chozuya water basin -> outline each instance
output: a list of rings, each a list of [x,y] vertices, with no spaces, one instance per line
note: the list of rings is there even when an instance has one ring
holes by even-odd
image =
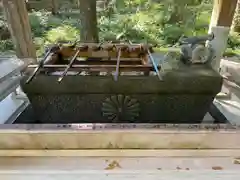
[[[150,46],[139,44],[83,44],[78,46],[57,46],[48,52],[44,62],[39,65],[31,65],[27,69],[21,83],[21,87],[28,97],[34,110],[35,116],[38,121],[42,123],[78,123],[82,122],[95,123],[163,123],[197,123],[201,122],[215,96],[221,89],[222,81],[222,77],[210,67],[204,64],[190,66],[180,62],[173,68],[165,69],[164,73],[160,75],[159,71],[162,67],[154,63],[150,54],[152,51]],[[87,57],[85,60],[81,57]]]

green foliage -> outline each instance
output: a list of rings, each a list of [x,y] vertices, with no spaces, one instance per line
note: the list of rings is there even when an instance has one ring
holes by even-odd
[[[64,13],[62,13],[62,16],[54,16],[49,12],[42,10],[44,11],[34,11],[30,13],[29,12],[29,17],[30,23],[34,38],[34,42],[36,46],[38,56],[41,56],[44,51],[45,46],[49,44],[55,43],[59,41],[74,41],[80,38],[79,23],[78,19],[74,19],[70,17],[69,16],[70,12]]]
[[[164,29],[162,35],[163,39],[165,44],[169,44],[171,45],[175,44],[184,33],[184,28],[179,26],[180,25],[175,24],[177,25],[167,25]]]
[[[50,13],[45,11],[34,11],[30,13],[29,14],[29,19],[32,31],[34,36],[38,37],[43,35],[45,30],[46,30],[47,22],[50,15]]]
[[[240,37],[238,33],[231,33],[228,40],[228,47],[234,50],[236,49],[240,49]]]
[[[46,44],[47,45],[57,43],[60,41],[71,42],[78,40],[79,40],[80,35],[79,37],[80,32],[79,29],[76,28],[71,26],[65,25],[64,25],[54,28],[51,29],[45,33],[43,37],[36,37],[34,38],[34,42],[36,46],[37,52],[37,56],[41,56],[44,52]]]
[[[47,32],[45,37],[47,45],[48,44],[53,44],[58,42],[59,41],[75,41],[79,39],[79,35],[80,33],[78,29],[67,25],[62,25],[64,26],[60,26],[56,28],[54,28],[52,29]]]
[[[160,47],[166,47],[173,46],[178,41],[181,36],[189,36],[202,35],[207,33],[212,9],[212,0],[109,0],[109,3],[103,7],[102,5],[97,8],[99,35],[100,41],[113,40],[129,40],[133,42],[147,42],[156,44]],[[29,13],[29,18],[38,55],[42,55],[45,45],[55,43],[58,41],[75,41],[80,39],[80,33],[79,10],[72,6],[78,1],[74,1],[69,1],[62,7],[58,16],[54,16],[49,12],[44,10],[40,11],[34,11]],[[232,34],[229,38],[228,45],[232,48],[240,48],[240,36],[237,34]],[[0,50],[9,49],[13,48],[12,42],[10,41],[2,41],[0,44]],[[4,22],[0,21],[0,26],[6,26]]]
[[[114,11],[111,11],[112,15],[102,13],[99,19],[100,36],[102,40],[110,37],[114,39],[121,33],[123,40],[127,39],[133,41],[141,42],[144,41],[157,43],[160,46],[171,46],[177,42],[182,35],[189,36],[206,34],[211,13],[212,4],[208,4],[207,0],[185,0],[181,1],[177,0],[127,0],[117,1],[111,0],[115,2],[115,7],[112,3],[110,7],[114,6]]]
[[[34,43],[36,47],[37,53],[36,51],[37,55],[38,56],[42,56],[42,55],[44,52],[45,50],[45,46],[44,48],[45,44],[45,39],[44,38],[36,37],[34,39]]]
[[[3,52],[7,50],[13,50],[14,48],[14,47],[13,43],[11,39],[7,39],[9,40],[1,40],[0,43],[0,52]]]

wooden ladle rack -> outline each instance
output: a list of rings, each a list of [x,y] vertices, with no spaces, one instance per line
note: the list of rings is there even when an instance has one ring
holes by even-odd
[[[152,46],[144,44],[127,44],[99,43],[82,43],[84,44],[72,45],[54,45],[50,48],[48,50],[44,57],[39,64],[29,65],[27,69],[31,71],[32,74],[27,81],[27,83],[31,82],[35,75],[40,72],[45,72],[64,71],[60,76],[59,83],[67,73],[69,71],[76,71],[80,72],[84,71],[93,72],[110,72],[115,71],[114,75],[116,80],[120,71],[123,72],[125,71],[144,72],[145,75],[149,75],[150,71],[154,71],[159,72],[160,66],[156,65],[156,64],[151,55],[153,51]]]

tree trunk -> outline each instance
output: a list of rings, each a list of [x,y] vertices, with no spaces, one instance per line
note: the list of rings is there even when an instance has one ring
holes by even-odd
[[[77,8],[80,8],[80,0],[76,0],[76,2]]]
[[[52,13],[53,15],[57,15],[58,13],[58,4],[57,0],[51,0],[52,2]]]
[[[36,61],[36,52],[35,47],[33,43],[31,29],[30,27],[28,15],[26,7],[25,0],[3,0],[3,5],[5,14],[8,24],[11,35],[12,38],[15,45],[16,51],[17,56],[20,58],[34,58],[30,60],[37,62]]]
[[[232,31],[240,33],[240,0],[238,0],[237,7],[236,8],[234,17],[232,27]]]
[[[80,2],[80,22],[81,20],[80,37],[82,42],[98,42],[98,32],[97,23],[96,4],[96,0],[79,0]]]

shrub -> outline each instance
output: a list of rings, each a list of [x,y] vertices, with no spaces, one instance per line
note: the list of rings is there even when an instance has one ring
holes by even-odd
[[[228,47],[233,49],[234,51],[236,48],[240,48],[240,35],[237,33],[232,33],[229,35],[228,42]]]
[[[9,40],[1,40],[0,43],[0,51],[3,52],[7,50],[14,50],[14,45],[11,39],[7,39]]]
[[[48,31],[45,36],[46,41],[45,44],[50,44],[57,43],[59,41],[74,41],[79,40],[80,31],[78,29],[71,26],[65,25],[64,25],[56,28],[54,28]]]
[[[168,47],[174,45],[182,35],[189,36],[202,35],[207,33],[212,10],[212,0],[110,0],[107,8],[105,9],[98,8],[98,24],[100,41],[121,39],[122,40],[129,40],[136,43],[145,42],[156,44],[162,47]],[[46,45],[54,43],[58,41],[75,41],[80,39],[80,30],[79,10],[73,7],[73,4],[78,1],[68,2],[62,6],[59,16],[53,16],[51,13],[44,10],[40,11],[34,11],[29,13],[29,18],[38,55],[41,55]],[[240,47],[240,38],[239,34],[230,34],[228,42],[228,46],[234,49]],[[4,50],[13,49],[13,45],[11,40],[8,39],[0,43],[0,50]],[[0,18],[0,27],[6,28],[7,26],[6,22]]]

